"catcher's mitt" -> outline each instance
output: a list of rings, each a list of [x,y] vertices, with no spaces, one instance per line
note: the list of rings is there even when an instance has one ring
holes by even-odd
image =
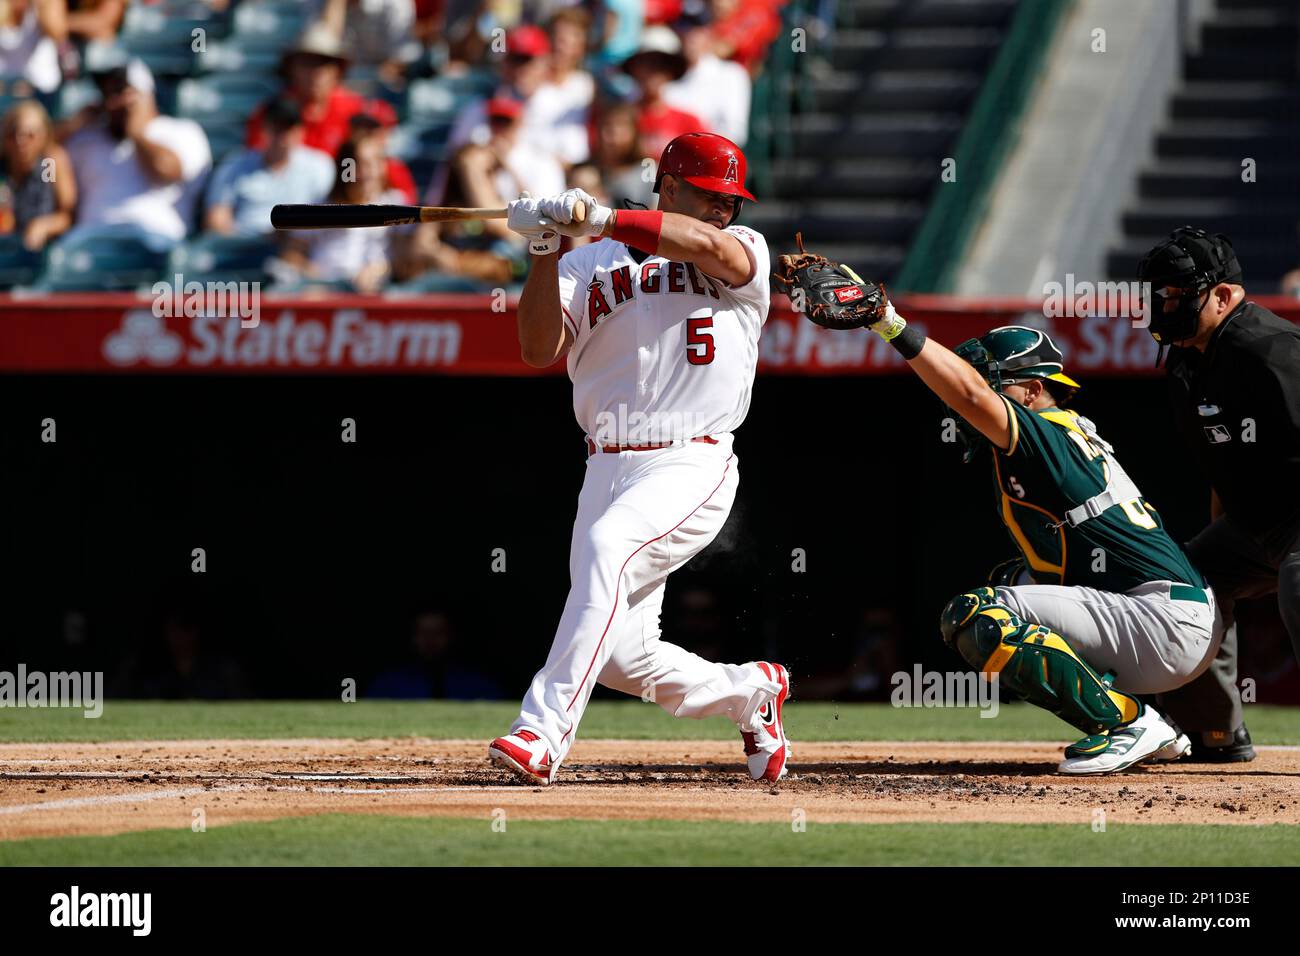
[[[848,266],[832,262],[823,256],[807,252],[803,246],[802,236],[799,232],[796,236],[799,251],[798,255],[779,255],[773,276],[790,297],[796,309],[805,313],[811,321],[826,328],[840,330],[857,328],[872,324],[885,317],[888,300],[883,283],[866,283]]]

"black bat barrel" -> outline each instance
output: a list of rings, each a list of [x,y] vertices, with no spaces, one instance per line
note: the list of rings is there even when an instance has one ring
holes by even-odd
[[[271,214],[271,225],[278,230],[293,230],[327,228],[350,228],[382,226],[419,222],[419,207],[402,205],[366,204],[281,204],[273,207]]]

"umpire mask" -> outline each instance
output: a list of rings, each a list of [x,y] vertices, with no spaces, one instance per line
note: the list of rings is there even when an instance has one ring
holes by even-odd
[[[1186,226],[1175,230],[1140,261],[1137,273],[1138,281],[1150,285],[1150,294],[1146,299],[1150,335],[1163,347],[1175,345],[1193,337],[1198,329],[1200,313],[1208,298],[1209,289],[1220,283],[1241,284],[1242,272],[1229,239],[1221,234],[1211,236],[1202,230]],[[1166,312],[1165,304],[1172,300],[1177,304]]]

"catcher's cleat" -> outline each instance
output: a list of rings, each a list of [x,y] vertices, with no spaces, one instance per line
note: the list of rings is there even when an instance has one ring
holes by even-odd
[[[1185,757],[1192,751],[1191,739],[1184,733],[1179,732],[1175,740],[1156,753],[1149,759],[1149,763],[1166,763],[1175,761]],[[1177,726],[1173,727],[1177,732]]]
[[[1170,725],[1151,707],[1144,707],[1143,712],[1134,720],[1108,732],[1087,737],[1066,748],[1065,758],[1058,767],[1058,773],[1069,775],[1103,775],[1125,770],[1147,760],[1178,739],[1178,731]]]
[[[489,758],[491,762],[509,770],[525,782],[548,785],[554,781],[559,769],[559,763],[550,752],[544,739],[531,730],[522,729],[496,739],[489,745]]]
[[[782,708],[790,693],[790,681],[788,671],[782,665],[759,661],[756,666],[761,669],[765,677],[779,685],[779,691],[764,702],[755,712],[750,724],[753,730],[741,732],[750,775],[753,780],[775,782],[785,776],[791,751],[783,726]]]

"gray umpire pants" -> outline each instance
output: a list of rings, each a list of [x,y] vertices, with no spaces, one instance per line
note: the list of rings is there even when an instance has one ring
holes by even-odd
[[[1225,514],[1206,527],[1186,547],[1190,557],[1208,578],[1219,599],[1226,622],[1232,623],[1233,605],[1238,600],[1256,598],[1276,593],[1279,611],[1297,656],[1300,660],[1300,527],[1281,527],[1260,542]],[[1158,705],[1189,733],[1216,731],[1230,733],[1243,724],[1242,705],[1237,680],[1238,637],[1235,622],[1227,631],[1214,661],[1202,676],[1176,691],[1159,696]]]
[[[1204,602],[1171,598],[1171,582],[1150,582],[1125,593],[1112,593],[1081,586],[1027,585],[996,588],[997,600],[1023,620],[1047,626],[1065,638],[1078,655],[1100,674],[1115,673],[1114,688],[1133,694],[1149,694],[1172,690],[1198,677],[1213,663],[1223,632],[1223,621],[1211,591],[1197,591],[1205,596]]]

